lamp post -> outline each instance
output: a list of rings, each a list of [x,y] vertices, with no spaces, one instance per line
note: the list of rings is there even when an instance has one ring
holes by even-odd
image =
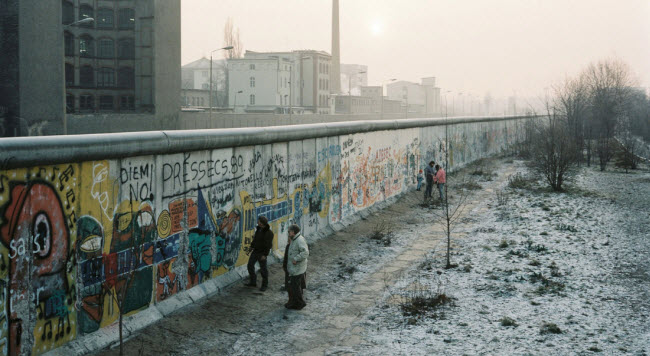
[[[383,119],[384,117],[384,87],[387,81],[383,82],[382,81],[381,94],[381,103],[380,118]],[[395,78],[391,78],[393,79],[389,79],[387,82],[392,82],[398,80]]]
[[[68,134],[67,125],[67,97],[66,90],[65,61],[65,38],[64,36],[63,54],[62,59],[63,57],[63,94],[64,92],[63,98],[64,108],[62,120],[63,122],[63,134],[66,135]],[[93,17],[89,17],[71,23],[69,24],[63,25],[63,29],[74,26],[87,23],[95,21]]]
[[[212,54],[220,50],[232,50],[234,46],[227,46],[211,51],[210,54],[210,66],[209,87],[209,118],[211,123],[212,111],[212,105],[213,107],[212,98],[212,90],[213,82],[212,78],[213,72],[212,65],[213,67],[213,59]]]
[[[236,108],[237,94],[244,93],[242,92],[244,91],[240,90],[235,93],[235,94],[233,110],[233,113],[236,113]]]

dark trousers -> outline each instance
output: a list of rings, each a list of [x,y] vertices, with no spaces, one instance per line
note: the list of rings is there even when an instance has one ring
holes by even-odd
[[[431,198],[432,196],[433,179],[428,179],[426,180],[426,184],[425,197],[427,198]]]
[[[253,251],[250,256],[248,262],[247,267],[250,278],[250,283],[256,283],[255,263],[259,263],[260,267],[260,272],[262,276],[262,285],[267,287],[268,283],[268,276],[267,261],[267,257],[263,260],[259,259],[264,255],[260,253]]]
[[[303,297],[303,289],[305,286],[305,274],[301,274],[296,276],[289,276],[289,284],[288,289],[289,299],[288,306],[292,308],[298,309],[302,309],[306,304]]]

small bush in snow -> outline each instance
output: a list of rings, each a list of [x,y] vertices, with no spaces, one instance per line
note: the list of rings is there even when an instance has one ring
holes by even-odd
[[[495,193],[497,201],[497,205],[499,206],[503,206],[507,205],[509,198],[508,194],[503,190],[497,190]]]
[[[513,327],[518,327],[518,325],[514,319],[507,317],[503,317],[500,321],[501,326],[508,327],[512,326]]]
[[[514,189],[525,189],[529,187],[531,182],[521,173],[517,173],[513,175],[511,175],[508,179],[508,187]]]
[[[547,334],[551,333],[552,334],[560,334],[563,332],[562,331],[556,324],[552,323],[546,323],[546,322],[541,326],[540,330],[540,334]]]
[[[504,239],[503,239],[498,246],[499,248],[503,249],[508,247],[509,246],[508,242]]]

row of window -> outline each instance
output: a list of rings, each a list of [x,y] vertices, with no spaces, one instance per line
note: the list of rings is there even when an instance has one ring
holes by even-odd
[[[183,96],[181,102],[182,106],[205,106],[205,98],[201,97],[189,97]]]
[[[100,38],[97,42],[97,51],[95,51],[95,40],[89,35],[86,34],[79,37],[79,55],[82,57],[86,57],[93,58],[93,57],[110,59],[116,57],[115,44],[115,40],[108,38]],[[133,59],[135,56],[135,41],[131,38],[124,38],[117,41],[117,58],[124,59]],[[64,38],[65,56],[75,56],[75,37],[70,33],[65,31]]]
[[[318,85],[320,90],[328,90],[329,88],[329,80],[325,79],[319,78],[319,85]]]
[[[79,68],[79,86],[84,87],[112,87],[127,88],[131,89],[135,87],[135,73],[132,67],[122,67],[117,70],[117,82],[115,79],[115,70],[112,68],[104,67],[96,70],[91,66],[85,65]],[[71,86],[75,85],[75,69],[73,65],[66,63],[65,70],[66,85]]]
[[[111,95],[102,95],[98,96],[99,102],[97,107],[96,97],[88,94],[79,95],[79,103],[78,110],[85,111],[93,110],[97,108],[100,110],[115,110],[116,108],[115,97]],[[133,95],[119,96],[119,110],[135,110],[135,99]],[[72,94],[66,94],[66,110],[68,113],[75,112],[75,96]]]
[[[109,8],[101,8],[97,9],[96,14],[92,6],[84,4],[79,7],[79,11],[78,20],[82,20],[86,18],[94,18],[93,22],[79,24],[80,27],[84,27],[91,28],[95,27],[99,29],[114,29],[116,25],[114,17],[114,10]],[[117,29],[134,29],[135,25],[135,11],[130,8],[118,9],[118,16]],[[63,12],[63,24],[67,25],[75,22],[74,9],[73,2],[62,0]]]
[[[329,74],[329,69],[330,65],[326,63],[319,63],[319,73],[325,74]]]

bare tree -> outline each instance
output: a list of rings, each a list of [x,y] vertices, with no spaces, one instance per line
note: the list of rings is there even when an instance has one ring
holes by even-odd
[[[232,18],[229,17],[226,22],[224,29],[224,46],[233,46],[232,50],[226,51],[224,52],[227,59],[241,58],[242,56],[243,46],[240,37],[239,32],[239,28],[234,28],[233,22]]]
[[[452,177],[448,176],[444,187],[444,197],[441,202],[442,211],[433,211],[435,215],[442,219],[441,226],[447,238],[446,259],[445,269],[449,269],[457,266],[452,264],[450,259],[451,247],[451,234],[462,216],[464,211],[467,206],[470,189],[466,189],[467,186],[472,186],[466,182],[462,182],[456,186],[454,197],[450,205],[449,192],[449,185]],[[448,128],[446,123],[445,128],[445,135],[444,146],[441,141],[440,146],[444,148],[445,170],[448,166]]]
[[[632,134],[630,120],[627,116],[619,124],[619,131],[616,138],[617,148],[616,153],[614,158],[616,167],[624,168],[627,174],[629,169],[636,169],[641,160],[637,153],[639,146],[639,142],[636,137]]]
[[[622,61],[615,59],[609,59],[590,64],[583,74],[589,91],[591,112],[589,125],[593,126],[595,133],[587,139],[596,139],[596,150],[601,170],[605,170],[608,162],[612,159],[615,151],[614,135],[619,118],[624,114],[627,102],[631,92],[630,88],[635,82],[631,76],[629,67]]]
[[[531,158],[529,164],[532,169],[543,175],[550,186],[556,191],[561,191],[563,183],[570,174],[571,170],[575,164],[578,156],[575,142],[572,138],[567,119],[563,116],[558,116],[547,101],[548,124],[540,122],[535,125],[535,129],[532,140]]]
[[[584,131],[584,126],[585,120],[589,107],[589,92],[584,74],[574,78],[567,78],[561,83],[554,87],[555,97],[554,110],[557,115],[565,118],[567,127],[576,146],[577,151],[579,154],[578,158],[581,158],[585,146]]]

